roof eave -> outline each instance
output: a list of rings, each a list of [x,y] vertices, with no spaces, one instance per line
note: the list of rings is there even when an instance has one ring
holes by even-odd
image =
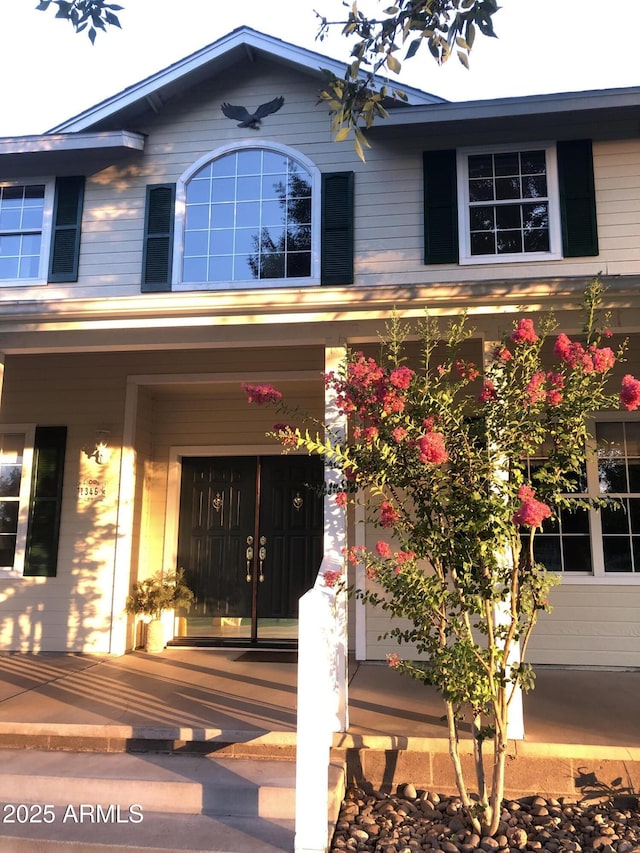
[[[588,112],[602,110],[640,108],[640,87],[585,91],[484,100],[439,103],[426,106],[421,105],[411,106],[407,109],[395,111],[379,125],[391,127],[435,124],[522,117],[533,117],[537,115],[564,114],[575,112]]]
[[[142,134],[131,132],[124,130],[97,133],[47,134],[0,138],[0,156],[10,155],[14,156],[21,155],[51,153],[75,151],[104,151],[116,149],[124,149],[134,151],[143,151],[146,140]]]
[[[181,78],[197,72],[203,67],[239,47],[244,47],[272,55],[277,60],[304,70],[309,73],[321,76],[324,68],[340,76],[344,75],[346,63],[289,43],[246,27],[241,27],[218,40],[150,76],[92,107],[52,128],[48,133],[53,134],[64,132],[82,132],[116,115],[121,111],[143,100],[153,101],[164,88],[173,84]],[[443,99],[413,87],[398,85],[406,93],[410,101],[416,104],[443,104]]]

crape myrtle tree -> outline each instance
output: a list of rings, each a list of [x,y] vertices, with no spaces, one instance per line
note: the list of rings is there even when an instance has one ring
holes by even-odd
[[[438,689],[444,701],[451,757],[462,808],[476,831],[496,834],[503,795],[509,709],[518,688],[532,688],[533,674],[523,658],[539,613],[549,609],[548,592],[556,579],[535,559],[535,532],[565,511],[581,512],[598,500],[581,493],[584,465],[592,443],[589,426],[592,413],[621,406],[632,411],[640,406],[640,382],[628,373],[616,393],[610,373],[625,351],[601,344],[608,333],[599,321],[597,309],[603,295],[596,281],[587,290],[584,334],[575,339],[557,333],[551,315],[536,328],[531,318],[520,319],[504,339],[496,344],[483,366],[460,357],[460,346],[471,334],[464,318],[442,331],[429,316],[419,325],[420,364],[406,362],[407,330],[396,318],[388,326],[379,360],[350,352],[339,371],[324,377],[348,423],[348,438],[340,441],[320,424],[304,420],[271,385],[244,385],[250,403],[275,405],[289,420],[275,425],[273,434],[287,448],[325,456],[327,464],[343,470],[343,484],[334,499],[343,507],[356,500],[366,503],[366,515],[381,531],[374,549],[350,546],[346,551],[344,572],[325,572],[323,583],[345,588],[347,564],[363,564],[370,583],[351,593],[391,614],[389,636],[412,647],[407,660],[394,653],[388,659],[392,667]],[[464,777],[458,748],[462,722],[471,723],[475,771],[475,799]]]

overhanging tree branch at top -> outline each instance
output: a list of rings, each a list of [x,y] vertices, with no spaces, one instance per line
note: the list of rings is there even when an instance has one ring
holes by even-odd
[[[357,38],[351,53],[352,61],[348,64],[343,79],[327,71],[328,81],[319,98],[327,104],[333,117],[332,125],[337,141],[343,140],[354,130],[356,151],[363,160],[363,146],[369,146],[361,128],[370,128],[375,119],[386,117],[386,99],[407,100],[400,86],[378,84],[379,76],[387,72],[399,74],[404,60],[412,58],[424,44],[438,64],[444,64],[454,52],[465,67],[469,68],[469,56],[478,31],[485,36],[495,37],[492,17],[500,8],[495,0],[400,0],[383,10],[379,17],[369,17],[359,10],[357,0],[351,5],[344,3],[350,10],[346,21],[331,22],[316,11],[320,21],[319,40],[323,40],[333,27],[342,26],[342,36]]]
[[[77,32],[86,32],[92,44],[94,43],[98,30],[106,30],[107,26],[115,26],[120,28],[120,22],[115,12],[122,10],[122,6],[102,0],[41,0],[36,8],[39,11],[47,11],[51,5],[58,8],[55,17],[68,20]]]

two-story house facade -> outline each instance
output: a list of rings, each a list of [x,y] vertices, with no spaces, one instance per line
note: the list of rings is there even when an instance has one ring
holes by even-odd
[[[273,412],[248,408],[241,383],[273,383],[297,406],[324,416],[324,372],[349,347],[371,346],[391,312],[418,318],[426,307],[446,319],[469,309],[475,331],[468,350],[480,363],[485,343],[499,337],[521,313],[554,309],[566,332],[579,331],[578,308],[586,282],[599,273],[607,286],[614,334],[630,338],[630,373],[640,340],[640,132],[640,88],[454,104],[410,88],[408,105],[390,109],[390,118],[371,130],[366,164],[358,160],[351,142],[333,142],[328,115],[316,103],[323,67],[340,68],[329,59],[244,28],[41,135],[0,140],[0,350],[2,362],[0,481],[0,648],[121,653],[132,645],[131,621],[123,607],[133,580],[184,566],[197,600],[180,631],[186,642],[289,643],[296,639],[298,598],[313,581],[323,553],[322,501],[307,485],[323,477],[319,460],[280,454],[280,445],[264,436],[273,426]],[[596,424],[597,435],[614,443],[617,479],[605,488],[621,496],[628,511],[613,518],[593,511],[579,525],[561,524],[544,535],[545,556],[563,580],[554,593],[555,610],[541,622],[529,656],[536,663],[640,667],[640,419],[611,412]],[[351,639],[359,658],[381,658],[391,649],[380,640],[381,615],[357,606],[352,615]],[[225,116],[224,103],[248,108],[247,121]],[[594,456],[588,489],[602,489]],[[252,118],[262,104],[272,104],[269,114]],[[361,525],[352,525],[352,537],[366,538]]]

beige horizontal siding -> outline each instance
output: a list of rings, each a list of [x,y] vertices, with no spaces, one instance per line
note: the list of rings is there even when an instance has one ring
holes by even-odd
[[[599,227],[600,255],[594,258],[577,258],[550,262],[427,266],[423,265],[422,154],[426,142],[420,130],[409,128],[398,129],[395,139],[388,130],[371,134],[372,146],[363,165],[356,156],[351,141],[334,144],[325,107],[316,105],[317,81],[289,73],[277,64],[260,60],[198,87],[179,101],[170,102],[140,130],[147,135],[145,154],[131,156],[131,160],[93,175],[87,180],[79,282],[68,286],[0,289],[0,302],[18,297],[28,299],[135,295],[140,292],[145,187],[148,183],[177,180],[196,160],[219,147],[250,139],[260,143],[279,142],[309,157],[323,171],[351,169],[355,171],[356,286],[449,283],[562,276],[623,275],[640,273],[640,140],[598,142],[593,146]],[[244,131],[220,112],[222,101],[256,106],[273,97],[275,92],[286,97],[282,110],[266,118],[259,133]]]

